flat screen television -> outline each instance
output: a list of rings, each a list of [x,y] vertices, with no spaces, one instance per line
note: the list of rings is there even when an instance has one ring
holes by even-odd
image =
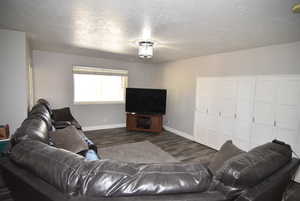
[[[132,88],[127,88],[126,91],[126,112],[130,113],[147,114],[165,114],[166,108],[166,101],[167,91],[164,89],[154,89]]]

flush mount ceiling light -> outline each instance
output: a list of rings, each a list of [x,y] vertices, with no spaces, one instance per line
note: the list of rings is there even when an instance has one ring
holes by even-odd
[[[294,13],[300,13],[300,4],[295,4],[297,5],[294,5],[292,9]]]
[[[150,41],[141,41],[137,44],[139,45],[138,52],[138,56],[141,58],[145,59],[149,59],[153,57],[153,49],[154,43]]]

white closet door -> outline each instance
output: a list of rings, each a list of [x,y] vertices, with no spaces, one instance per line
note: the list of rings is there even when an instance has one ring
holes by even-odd
[[[292,78],[282,78],[279,82],[277,97],[277,102],[275,118],[276,122],[276,138],[285,142],[291,145],[293,149],[296,153],[300,154],[299,140],[300,114],[299,116],[300,94],[300,79]]]
[[[210,93],[209,96],[207,115],[207,141],[207,145],[215,149],[219,149],[221,141],[219,132],[220,130],[220,115],[219,117],[220,109],[220,79],[218,78],[209,78]]]
[[[241,77],[243,78],[238,78],[237,85],[237,106],[235,118],[236,118],[235,129],[233,133],[233,141],[237,146],[243,150],[248,151],[250,148],[250,140],[252,128],[253,106],[254,95],[255,87],[255,77]]]
[[[195,114],[194,134],[195,138],[196,136],[196,141],[202,144],[207,145],[207,115],[199,112],[200,111],[196,111]]]
[[[219,146],[220,146],[226,142],[224,141],[231,140],[234,132],[235,118],[236,108],[237,86],[237,79],[235,78],[224,78],[220,80],[220,95],[219,99],[220,103],[220,110],[219,114],[220,118],[219,124],[220,122],[219,139]]]
[[[256,81],[255,95],[254,102],[254,123],[251,138],[251,148],[265,143],[269,142],[275,138],[274,125],[275,114],[276,104],[276,93],[278,82],[275,77],[263,78],[259,77]]]
[[[201,77],[197,79],[196,94],[196,108],[195,112],[194,129],[194,135],[199,143],[201,143],[205,145],[207,144],[207,119],[208,105],[210,88],[210,84],[209,79]]]
[[[206,113],[208,108],[208,103],[211,89],[210,83],[210,79],[206,78],[203,78],[201,77],[197,79],[196,96],[196,110],[200,112],[201,113]]]

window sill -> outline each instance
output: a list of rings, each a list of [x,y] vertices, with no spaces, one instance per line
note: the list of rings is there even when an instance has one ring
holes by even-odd
[[[125,101],[103,101],[99,102],[75,102],[72,104],[77,105],[99,105],[114,104],[125,104]]]

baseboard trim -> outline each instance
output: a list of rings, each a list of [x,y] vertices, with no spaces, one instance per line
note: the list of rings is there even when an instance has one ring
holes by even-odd
[[[99,130],[106,129],[119,128],[126,127],[126,124],[124,123],[120,124],[109,124],[105,125],[91,126],[84,127],[82,128],[84,132],[85,131],[90,131]]]
[[[168,131],[180,136],[193,141],[196,141],[193,135],[191,135],[185,132],[181,131],[178,130],[165,125],[164,124],[163,128]]]

